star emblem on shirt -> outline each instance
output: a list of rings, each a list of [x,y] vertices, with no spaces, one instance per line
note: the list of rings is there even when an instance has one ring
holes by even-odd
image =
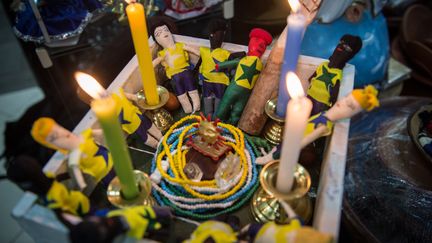
[[[328,122],[328,118],[326,116],[325,118],[325,113],[320,113],[319,115],[310,121],[310,123],[314,124],[314,129],[318,127],[321,124],[325,126],[326,126],[327,122]]]
[[[107,166],[108,164],[109,157],[108,155],[108,151],[106,147],[105,149],[105,147],[98,144],[95,145],[99,148],[98,149],[94,155],[94,157],[101,156],[103,157],[106,164]]]
[[[337,74],[332,73],[328,71],[328,69],[324,66],[322,66],[322,74],[315,79],[322,81],[324,83],[326,87],[328,92],[330,92],[330,87],[334,86],[332,81],[333,79]]]
[[[124,116],[124,112],[123,108],[122,108],[119,114],[119,120],[121,124],[122,125],[131,124],[131,122],[127,120],[125,120]]]
[[[244,79],[248,81],[250,88],[252,85],[253,79],[255,75],[260,74],[260,71],[256,69],[257,65],[257,59],[256,59],[251,66],[243,65],[245,64],[240,64],[240,66],[243,71],[243,74],[236,80],[240,80]]]

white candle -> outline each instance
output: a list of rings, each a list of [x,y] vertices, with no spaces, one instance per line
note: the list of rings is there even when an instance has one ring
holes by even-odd
[[[276,186],[279,191],[283,193],[290,193],[293,184],[295,167],[298,161],[301,148],[301,143],[307,123],[312,107],[311,101],[306,97],[301,83],[296,74],[292,72],[288,72],[286,76],[286,81],[288,92],[291,98],[287,106],[283,140],[279,168],[277,176]]]

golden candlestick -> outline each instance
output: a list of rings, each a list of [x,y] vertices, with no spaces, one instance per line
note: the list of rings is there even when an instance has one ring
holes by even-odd
[[[264,128],[263,133],[264,138],[270,142],[271,143],[277,145],[281,143],[283,138],[284,125],[285,121],[285,117],[282,118],[277,115],[276,112],[277,98],[273,98],[275,99],[268,100],[265,106],[265,112],[270,119],[267,122]]]
[[[162,86],[157,86],[157,90],[159,97],[159,104],[155,105],[151,105],[147,104],[143,91],[139,91],[136,95],[137,95],[137,104],[145,113],[145,115],[149,117],[155,125],[161,132],[165,132],[173,124],[174,120],[170,113],[163,108],[162,108],[167,102],[169,98],[169,93],[166,88]]]
[[[279,200],[283,200],[290,205],[294,212],[306,223],[311,219],[312,213],[312,203],[307,193],[309,191],[311,183],[311,179],[307,170],[297,163],[295,174],[294,172],[294,183],[291,192],[287,194],[283,194],[276,189],[276,179],[280,161],[276,160],[270,162],[264,166],[260,174],[260,182],[261,186],[255,193],[251,202],[251,211],[254,218],[257,222],[266,223],[264,222],[275,221],[282,223],[288,223],[289,219],[282,206],[279,202]]]
[[[110,183],[107,190],[107,197],[110,203],[115,206],[119,208],[123,208],[131,206],[135,206],[142,205],[151,206],[155,205],[155,200],[150,196],[151,190],[151,182],[148,176],[143,172],[138,170],[134,170],[135,180],[137,184],[139,189],[139,195],[135,198],[130,200],[126,200],[121,194],[121,188],[119,179],[116,176]]]

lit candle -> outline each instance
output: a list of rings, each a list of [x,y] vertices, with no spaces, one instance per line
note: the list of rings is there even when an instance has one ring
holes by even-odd
[[[76,72],[75,77],[81,88],[95,99],[91,103],[91,107],[93,111],[98,119],[104,133],[104,137],[113,160],[114,169],[121,185],[122,196],[126,199],[134,199],[139,193],[137,184],[136,184],[131,160],[125,141],[121,127],[116,112],[116,102],[100,84],[91,76],[81,72]]]
[[[293,14],[288,15],[287,24],[287,29],[285,46],[284,51],[284,57],[281,70],[280,77],[279,87],[278,98],[276,109],[276,114],[281,117],[285,117],[286,107],[289,100],[289,95],[286,89],[285,78],[288,72],[295,72],[297,67],[298,58],[300,53],[301,43],[303,36],[306,24],[306,19],[304,15],[299,12],[300,8],[300,3],[296,0],[288,0],[291,7]]]
[[[153,67],[151,54],[149,45],[148,40],[147,28],[143,5],[132,0],[126,2],[131,3],[126,7],[126,11],[132,36],[136,54],[138,59],[139,69],[142,77],[143,87],[145,98],[148,105],[155,105],[159,104],[159,96],[157,90],[157,83]]]
[[[301,83],[296,74],[292,72],[288,72],[286,76],[286,87],[291,98],[287,106],[283,140],[279,168],[277,176],[276,186],[279,191],[283,193],[290,193],[293,183],[295,167],[298,161],[301,148],[301,143],[307,123],[312,107],[312,102],[306,97]]]

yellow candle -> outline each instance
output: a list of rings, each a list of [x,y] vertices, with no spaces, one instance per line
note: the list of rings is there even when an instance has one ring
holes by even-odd
[[[134,45],[136,53],[138,60],[139,68],[142,78],[144,92],[147,104],[150,105],[155,105],[159,104],[159,96],[157,92],[157,83],[152,63],[152,59],[150,49],[148,42],[148,38],[146,22],[143,5],[139,3],[131,3],[126,7],[126,11],[128,18]]]

